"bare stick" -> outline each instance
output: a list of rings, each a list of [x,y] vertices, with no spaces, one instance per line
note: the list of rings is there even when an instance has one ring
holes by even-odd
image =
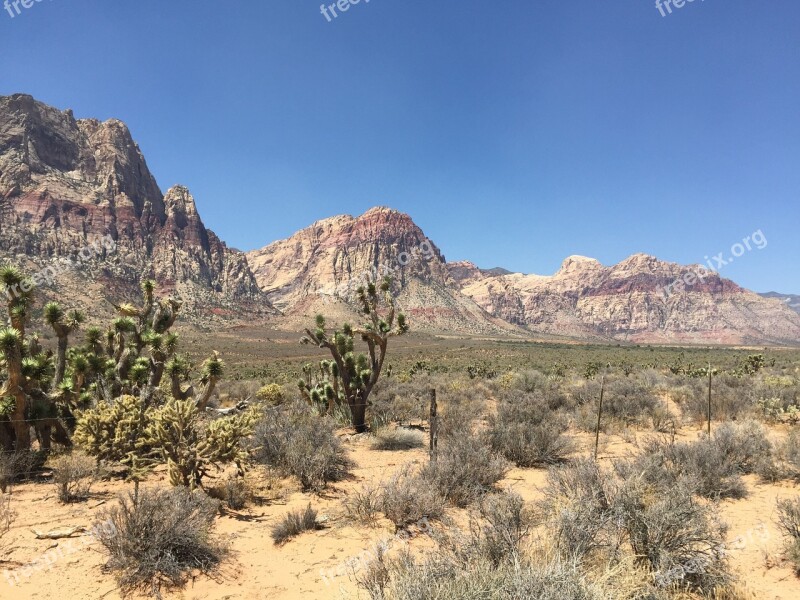
[[[430,391],[430,418],[429,422],[430,428],[430,459],[432,463],[435,463],[437,459],[438,439],[438,417],[436,391],[434,387]]]
[[[597,420],[596,431],[595,447],[594,452],[594,456],[595,462],[598,458],[599,446],[599,438],[601,422],[603,402],[604,392],[605,378],[604,374],[601,381],[601,387]]]
[[[712,371],[711,364],[709,361],[708,368],[708,398],[707,415],[708,425],[707,423],[708,431],[708,436],[711,437],[711,429],[712,407]]]

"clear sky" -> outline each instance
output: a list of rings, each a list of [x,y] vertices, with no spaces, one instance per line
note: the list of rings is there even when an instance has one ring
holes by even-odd
[[[135,0],[25,0],[33,5],[16,16],[0,11],[0,95],[23,91],[60,108],[73,108],[77,117],[120,118],[130,126],[163,190],[179,182],[192,190],[205,223],[232,246],[249,250],[287,236],[317,219],[341,213],[358,214],[379,203],[408,212],[450,260],[470,259],[481,266],[547,274],[556,271],[565,256],[581,253],[611,265],[638,251],[681,263],[701,263],[761,229],[769,244],[762,250],[753,249],[722,269],[722,274],[758,291],[800,292],[800,4],[795,0],[695,0],[663,17],[652,0],[377,0],[363,1],[328,22],[317,0]]]

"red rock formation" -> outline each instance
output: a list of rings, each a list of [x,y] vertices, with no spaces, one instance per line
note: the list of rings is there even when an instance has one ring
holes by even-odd
[[[110,234],[117,243],[117,252],[103,258],[103,273],[109,284],[107,293],[126,292],[142,277],[154,276],[161,287],[182,296],[189,310],[207,311],[218,305],[230,307],[241,304],[270,311],[243,254],[229,248],[204,226],[189,190],[178,185],[163,195],[126,125],[119,121],[75,120],[71,111],[59,111],[23,94],[0,98],[0,252],[8,256],[23,255],[41,262],[68,255],[87,245],[93,239]]]

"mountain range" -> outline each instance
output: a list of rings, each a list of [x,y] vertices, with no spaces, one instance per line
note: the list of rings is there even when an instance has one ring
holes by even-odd
[[[653,343],[800,344],[800,320],[798,296],[753,293],[714,273],[691,285],[668,287],[696,271],[696,267],[679,265],[638,253],[616,265],[606,266],[591,258],[571,255],[554,275],[518,274],[501,268],[481,269],[469,262],[450,262],[407,214],[378,206],[359,216],[337,216],[320,220],[289,237],[245,254],[228,246],[203,224],[189,189],[179,185],[162,192],[124,122],[74,118],[72,111],[55,109],[23,93],[0,98],[0,259],[34,273],[67,258],[77,265],[40,290],[45,299],[66,296],[97,310],[107,310],[109,301],[130,297],[143,277],[155,278],[161,291],[183,299],[189,318],[197,322],[248,320],[292,329],[320,311],[342,320],[355,318],[353,299],[358,284],[374,276],[392,275],[396,297],[415,329],[444,334]],[[114,249],[82,262],[80,251],[104,235],[114,239]]]

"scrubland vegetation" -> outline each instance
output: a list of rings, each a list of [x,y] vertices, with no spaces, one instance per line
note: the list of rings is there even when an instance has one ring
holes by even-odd
[[[283,552],[300,537],[330,526],[312,505],[353,477],[363,451],[376,451],[398,466],[354,487],[339,502],[343,522],[366,529],[390,522],[397,536],[424,537],[431,543],[397,549],[378,548],[352,577],[364,595],[375,599],[550,598],[732,598],[746,598],[729,559],[726,525],[719,517],[720,502],[741,502],[752,492],[748,481],[781,482],[792,492],[800,478],[800,365],[780,352],[714,352],[725,359],[702,366],[693,351],[636,350],[649,360],[635,363],[619,348],[579,348],[546,366],[442,363],[431,357],[389,369],[390,341],[410,327],[391,300],[389,283],[367,286],[359,295],[365,323],[330,329],[323,316],[305,333],[304,342],[318,348],[320,360],[301,367],[294,382],[278,376],[225,381],[223,357],[214,351],[196,370],[171,331],[180,305],[157,297],[147,281],[139,303],[118,306],[120,316],[107,329],[83,327],[84,317],[49,304],[42,315],[60,343],[47,351],[25,326],[32,315],[33,297],[8,300],[9,326],[0,333],[3,366],[0,408],[0,537],[11,526],[15,511],[14,485],[31,480],[51,482],[61,503],[76,503],[92,497],[92,485],[104,478],[122,478],[128,491],[100,515],[99,539],[120,588],[160,596],[200,573],[215,573],[230,556],[224,539],[213,530],[221,514],[233,514],[254,504],[258,477],[292,480],[308,500],[305,510],[290,510],[270,525],[270,551]],[[800,571],[800,494],[770,507],[785,538],[783,559]],[[534,500],[507,488],[509,473],[532,469],[548,473]],[[629,438],[631,452],[611,460],[604,456],[604,439],[612,434]],[[427,456],[431,389],[437,390],[437,449]],[[155,473],[165,473],[172,487],[151,486]],[[1,275],[6,284],[20,275],[7,268]],[[711,382],[711,434],[706,433]],[[591,450],[598,435],[598,458]]]

